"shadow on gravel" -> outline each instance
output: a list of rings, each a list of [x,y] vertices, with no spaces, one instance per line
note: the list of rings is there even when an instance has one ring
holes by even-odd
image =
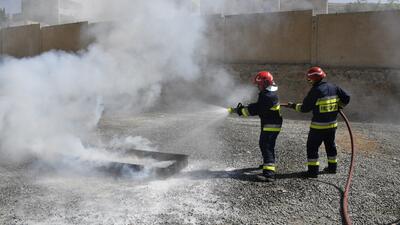
[[[203,179],[224,178],[229,178],[241,180],[243,181],[260,182],[256,177],[257,174],[259,174],[259,168],[243,168],[245,169],[241,169],[226,171],[222,171],[200,170],[184,172],[180,172],[182,176],[187,177],[191,179]]]
[[[235,179],[243,181],[258,182],[264,182],[257,179],[257,175],[261,174],[261,169],[256,167],[254,168],[247,168],[225,171],[224,170],[220,171],[202,170],[190,171],[181,173],[182,176],[188,177],[192,179],[203,179],[224,178],[228,178]],[[283,179],[290,179],[301,178],[306,179],[304,176],[304,172],[295,172],[291,173],[281,174],[276,174],[276,180]]]

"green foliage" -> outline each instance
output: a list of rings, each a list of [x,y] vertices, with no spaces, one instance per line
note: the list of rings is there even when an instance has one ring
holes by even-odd
[[[400,0],[392,0],[386,1],[388,2],[383,4],[381,0],[376,3],[371,3],[367,1],[369,0],[357,0],[357,2],[347,4],[345,7],[345,11],[349,12],[366,11],[376,11],[389,10],[400,9]]]

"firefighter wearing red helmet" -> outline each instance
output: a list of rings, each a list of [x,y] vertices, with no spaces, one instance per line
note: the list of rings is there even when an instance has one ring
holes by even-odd
[[[275,180],[276,163],[275,160],[275,146],[276,140],[281,130],[282,122],[282,118],[280,112],[280,105],[277,93],[278,88],[274,81],[271,73],[267,71],[260,71],[254,78],[253,83],[258,87],[259,91],[257,102],[244,106],[239,103],[235,111],[236,111],[239,116],[259,116],[261,120],[261,131],[259,141],[259,145],[263,158],[263,166],[262,164],[263,174],[257,177],[261,180],[271,182]]]
[[[309,177],[318,177],[319,171],[319,155],[318,153],[320,145],[324,142],[328,160],[328,167],[324,170],[329,173],[336,173],[337,169],[337,151],[335,141],[335,136],[337,125],[337,118],[338,110],[348,104],[350,100],[350,96],[342,89],[339,86],[323,81],[327,74],[319,67],[311,67],[307,72],[306,76],[312,87],[302,102],[297,104],[289,102],[287,106],[296,110],[296,111],[305,113],[312,111],[313,115],[308,136],[307,145],[307,163],[308,169],[306,175]]]

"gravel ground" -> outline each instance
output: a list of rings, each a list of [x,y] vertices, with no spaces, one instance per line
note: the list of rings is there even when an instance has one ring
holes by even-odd
[[[342,191],[345,184],[350,158],[349,142],[344,123],[340,123],[337,141],[339,153],[339,174],[322,174],[316,179],[302,179],[300,174],[305,168],[305,148],[309,121],[285,119],[283,129],[277,141],[278,179],[273,183],[256,182],[253,175],[261,171],[255,169],[261,162],[261,155],[258,148],[259,122],[257,118],[244,119],[215,112],[189,114],[157,113],[150,113],[139,116],[117,115],[104,117],[99,126],[98,132],[105,141],[128,136],[140,136],[151,141],[150,146],[164,152],[184,153],[190,155],[188,168],[176,175],[167,179],[131,179],[46,171],[35,169],[29,164],[16,166],[2,165],[0,169],[0,224],[342,224],[340,204]],[[354,224],[400,224],[400,125],[386,124],[352,123],[357,145],[356,167],[350,194],[349,209]],[[321,148],[321,164],[326,165],[324,152]]]

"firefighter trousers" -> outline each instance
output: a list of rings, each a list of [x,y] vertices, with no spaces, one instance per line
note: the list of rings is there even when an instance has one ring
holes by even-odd
[[[264,165],[271,164],[271,165],[275,164],[275,148],[276,140],[279,134],[279,132],[261,131],[260,137],[259,140],[259,147],[260,147],[263,158],[263,163]]]
[[[307,157],[309,161],[312,160],[318,160],[319,156],[319,148],[323,141],[324,142],[325,148],[327,155],[328,158],[335,158],[337,155],[337,151],[335,142],[335,138],[336,128],[328,129],[313,129],[311,128],[308,135],[307,146]]]

